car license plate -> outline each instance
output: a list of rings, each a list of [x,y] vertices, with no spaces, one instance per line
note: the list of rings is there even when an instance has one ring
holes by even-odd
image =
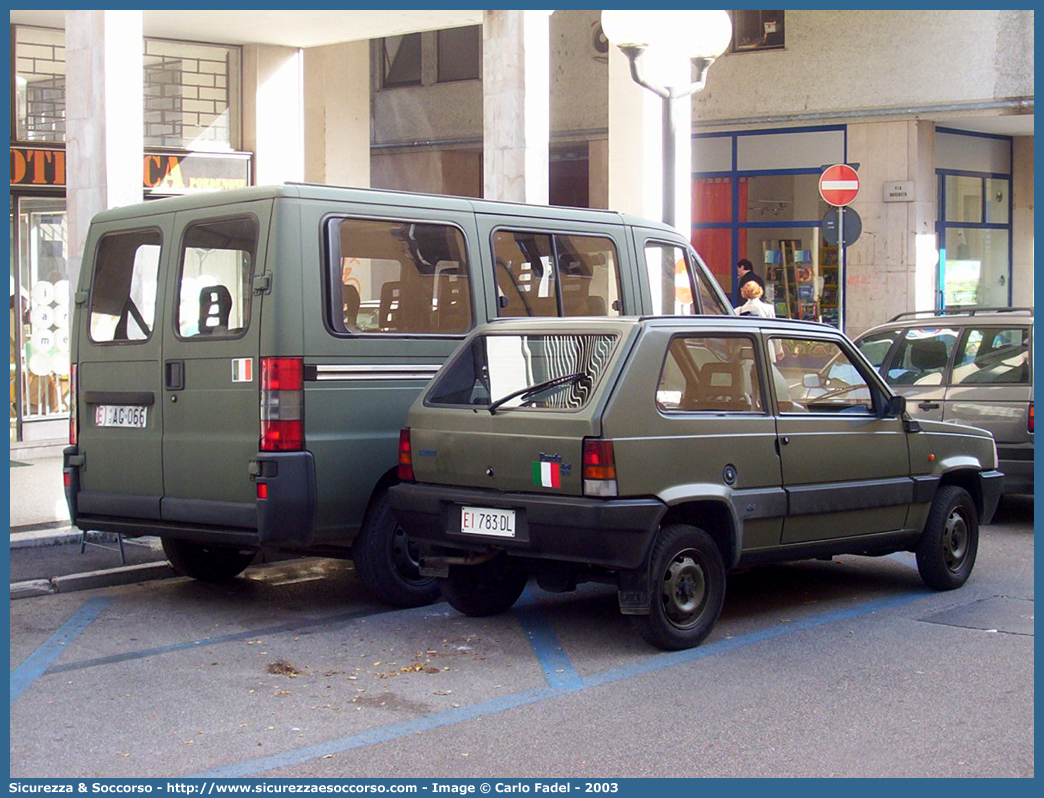
[[[461,533],[470,534],[488,535],[502,537],[515,537],[515,528],[516,514],[514,510],[509,510],[475,507],[462,507],[461,514]]]
[[[95,409],[95,426],[102,427],[145,428],[147,423],[147,406],[99,405]]]

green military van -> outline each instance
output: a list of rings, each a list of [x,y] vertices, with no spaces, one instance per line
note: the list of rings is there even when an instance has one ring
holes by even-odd
[[[729,303],[685,239],[667,226],[603,211],[530,206],[462,198],[307,185],[287,184],[160,200],[103,212],[92,220],[75,300],[72,381],[76,399],[63,472],[72,520],[80,529],[159,536],[176,572],[209,581],[240,574],[260,549],[352,558],[362,580],[385,602],[399,606],[424,605],[439,596],[436,581],[419,573],[417,556],[389,509],[385,492],[396,480],[398,432],[414,399],[475,324],[502,317],[614,316],[655,313],[731,314]]]

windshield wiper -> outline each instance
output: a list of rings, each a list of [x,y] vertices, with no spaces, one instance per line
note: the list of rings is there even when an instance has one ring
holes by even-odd
[[[550,379],[533,386],[526,387],[513,392],[501,398],[489,405],[489,411],[491,415],[495,414],[497,409],[507,402],[515,398],[522,397],[527,397],[545,390],[577,381],[588,376],[584,371],[574,373]]]

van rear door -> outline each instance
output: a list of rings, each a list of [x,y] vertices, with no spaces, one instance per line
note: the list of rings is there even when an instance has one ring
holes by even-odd
[[[76,496],[76,514],[158,519],[163,488],[162,458],[163,400],[160,365],[163,314],[160,301],[160,264],[172,244],[171,216],[157,215],[134,219],[93,223],[84,259],[85,290],[78,294],[74,360],[77,369],[78,421],[79,492]]]
[[[255,487],[248,473],[249,462],[256,457],[259,444],[259,342],[268,232],[272,214],[272,201],[267,200],[178,212],[175,221],[176,245],[171,254],[166,304],[172,317],[164,329],[161,371],[164,412],[162,518],[167,521],[245,528],[257,527]]]

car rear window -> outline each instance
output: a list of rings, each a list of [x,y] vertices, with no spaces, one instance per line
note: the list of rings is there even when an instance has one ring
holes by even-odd
[[[975,384],[1029,384],[1030,378],[1029,329],[1022,327],[1015,328],[986,327],[970,329],[963,340],[955,361],[953,372],[953,383],[958,385]]]
[[[527,408],[576,410],[586,405],[606,368],[616,347],[617,337],[611,334],[491,334],[477,337],[454,358],[434,381],[426,398],[427,404],[498,408]]]

